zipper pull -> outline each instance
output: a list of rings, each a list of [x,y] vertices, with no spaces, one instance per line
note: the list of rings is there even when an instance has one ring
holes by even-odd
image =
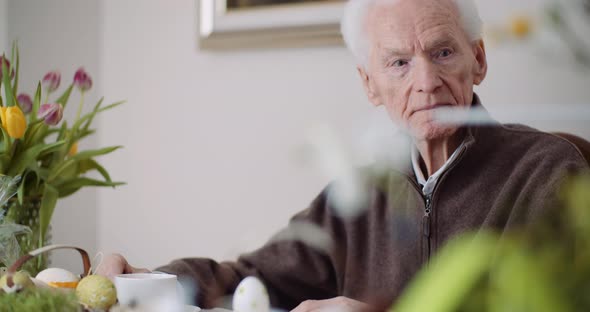
[[[431,203],[431,198],[428,194],[425,197],[425,214],[423,217],[422,223],[423,229],[423,235],[428,238],[430,237],[430,223]]]

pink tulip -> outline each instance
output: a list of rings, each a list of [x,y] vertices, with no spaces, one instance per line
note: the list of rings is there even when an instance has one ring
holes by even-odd
[[[63,107],[61,104],[54,103],[50,104],[43,104],[39,109],[38,114],[38,118],[43,119],[47,125],[57,125],[61,120],[63,116]]]
[[[82,93],[83,92],[89,90],[92,86],[92,81],[91,77],[87,74],[83,67],[80,67],[76,72],[74,78],[74,85],[76,85]]]
[[[33,104],[33,103],[30,96],[26,94],[22,93],[23,94],[18,95],[17,100],[23,113],[27,114],[27,113],[31,112]]]
[[[54,91],[57,90],[60,84],[61,80],[61,75],[59,71],[49,71],[44,77],[42,81],[42,85],[49,93]]]
[[[10,62],[5,57],[1,56],[0,57],[0,65],[4,64],[3,65],[6,67],[7,71],[10,67]],[[10,74],[10,79],[12,79],[13,78],[15,73],[14,74],[14,69],[13,69]],[[2,69],[0,66],[0,78],[1,80],[3,76],[2,73]]]

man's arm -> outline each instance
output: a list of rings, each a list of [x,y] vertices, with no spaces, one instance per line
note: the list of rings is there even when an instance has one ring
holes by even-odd
[[[190,278],[198,285],[197,301],[200,306],[207,308],[215,306],[223,296],[232,294],[240,281],[247,276],[255,276],[261,279],[268,289],[272,305],[276,307],[291,309],[307,299],[325,299],[337,296],[336,275],[332,264],[333,244],[323,249],[311,246],[294,235],[287,239],[272,240],[261,248],[251,253],[243,255],[235,262],[226,262],[218,263],[210,259],[198,258],[189,258],[176,260],[156,270]],[[331,214],[326,204],[325,190],[313,201],[309,208],[293,217],[286,231],[301,224],[308,224],[320,230],[333,241],[334,222],[338,222]]]
[[[293,309],[302,302],[311,299],[319,300],[332,298],[338,296],[336,275],[332,262],[335,250],[334,244],[325,249],[313,247],[299,239],[280,239],[271,241],[261,248],[251,253],[241,256],[237,261],[220,263],[204,258],[188,258],[176,260],[167,265],[157,268],[156,271],[175,274],[183,278],[190,278],[197,286],[196,301],[200,307],[209,308],[216,306],[224,296],[232,294],[240,281],[247,276],[255,276],[261,279],[268,289],[272,305],[279,308]],[[334,242],[334,230],[340,227],[340,220],[332,215],[330,209],[326,204],[326,190],[313,201],[309,208],[292,218],[290,225],[306,223],[320,230]],[[103,265],[97,274],[111,276],[121,273],[136,272],[137,269],[129,265],[121,255],[112,255],[105,258],[105,263],[113,262],[115,264]]]
[[[96,274],[105,276],[114,281],[114,277],[119,274],[142,273],[151,272],[147,269],[143,268],[136,268],[130,265],[124,257],[120,254],[110,254],[105,256],[98,267],[97,266]]]

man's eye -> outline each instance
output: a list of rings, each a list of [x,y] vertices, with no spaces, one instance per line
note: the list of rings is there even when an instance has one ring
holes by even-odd
[[[393,64],[394,67],[402,67],[408,64],[408,62],[404,60],[396,60]]]
[[[440,58],[446,58],[452,55],[453,53],[454,52],[450,49],[443,49],[439,51],[437,56]]]

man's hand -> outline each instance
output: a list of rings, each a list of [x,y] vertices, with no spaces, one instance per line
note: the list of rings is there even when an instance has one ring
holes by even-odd
[[[324,300],[308,300],[303,302],[293,310],[290,312],[337,312],[372,312],[376,311],[374,308],[362,302],[341,296],[335,298]]]
[[[119,274],[140,273],[147,273],[151,271],[143,268],[136,268],[130,265],[127,261],[122,255],[118,254],[110,254],[105,256],[94,274],[105,276],[112,280],[113,280],[115,276]]]

